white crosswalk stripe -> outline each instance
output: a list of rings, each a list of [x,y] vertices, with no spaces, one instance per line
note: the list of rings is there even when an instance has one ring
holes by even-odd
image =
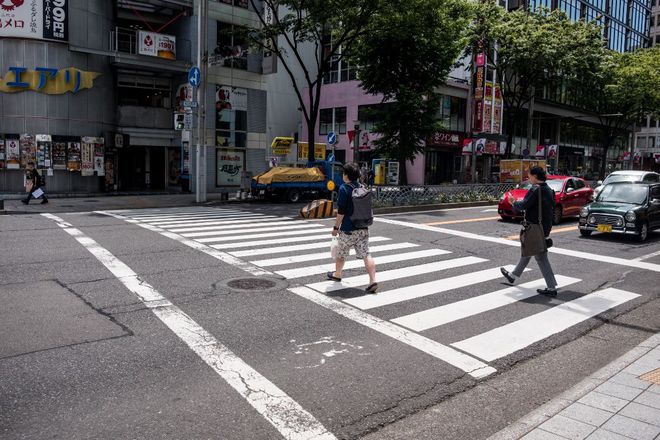
[[[420,251],[404,253],[400,253],[374,258],[377,265],[396,262],[415,260],[436,256],[445,255],[451,252],[439,249],[428,249]],[[329,264],[319,265],[276,271],[275,273],[288,279],[299,278],[312,275],[325,273],[335,269],[334,263]],[[345,262],[344,270],[354,269],[364,266],[363,260],[353,260]]]
[[[357,275],[344,276],[341,282],[325,280],[325,273],[333,270],[335,266],[330,257],[331,230],[328,225],[281,216],[255,213],[231,209],[202,209],[186,208],[178,210],[134,211],[121,213],[170,238],[185,240],[198,246],[236,260],[264,274],[275,274],[290,280],[300,280],[299,284],[292,284],[291,292],[458,367],[477,378],[492,374],[496,370],[484,363],[504,357],[639,296],[635,293],[614,289],[606,289],[563,303],[552,301],[550,309],[512,322],[500,322],[501,326],[447,345],[413,333],[454,324],[459,321],[485,313],[493,313],[494,322],[506,320],[505,308],[538,295],[535,290],[546,286],[542,278],[503,288],[492,287],[504,280],[495,262],[474,256],[445,257],[452,251],[430,245],[401,241],[391,237],[373,236],[369,238],[370,249],[379,268],[377,278],[380,288],[378,294],[366,294],[344,298],[325,294],[366,286],[370,282],[362,260],[348,258],[344,265],[344,271],[362,270]],[[420,299],[448,292],[460,294],[462,289],[480,285],[491,286],[484,293],[420,310]],[[581,279],[557,274],[556,278],[560,288],[580,283]],[[418,312],[396,316],[396,305],[405,303]],[[389,281],[398,282],[399,287],[387,289]],[[443,271],[454,269],[459,274],[443,275]],[[397,264],[397,268],[383,269],[382,265]],[[377,316],[384,313],[390,314],[387,321]],[[393,306],[385,310],[376,310],[387,306]]]

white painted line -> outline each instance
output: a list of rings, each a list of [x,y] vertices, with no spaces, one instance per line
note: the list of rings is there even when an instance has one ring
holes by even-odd
[[[613,288],[608,288],[562,304],[547,310],[453,344],[451,345],[461,350],[472,354],[487,361],[491,361],[505,356],[551,336],[581,322],[640,296],[634,293]]]
[[[136,225],[159,234],[166,237],[211,256],[221,261],[239,268],[255,276],[272,275],[272,273],[248,263],[240,259],[219,250],[171,232],[166,231],[157,227],[131,219],[125,217],[120,215],[105,211],[94,211],[97,213],[114,217]]]
[[[454,208],[450,208],[432,209],[421,211],[411,211],[396,213],[379,214],[379,217],[383,215],[390,216],[400,216],[404,215],[407,216],[426,213],[446,211],[469,210],[476,210],[484,207],[482,205],[477,207],[470,207]]]
[[[492,208],[490,209],[485,209],[480,212],[498,212],[498,209],[496,208]]]
[[[658,256],[660,256],[660,251],[657,251],[640,257],[634,258],[633,261],[640,261],[652,258]]]
[[[520,246],[520,242],[501,238],[482,235],[450,229],[407,222],[379,217],[375,217],[373,221],[413,228],[422,230],[441,233],[471,239],[501,244],[516,247]],[[660,264],[647,263],[645,262],[589,253],[562,248],[552,247],[548,251],[556,254],[595,261],[648,270],[656,272],[660,272]]]
[[[321,236],[318,242],[299,245],[281,246],[262,248],[241,251],[229,252],[236,257],[246,257],[292,252],[297,252],[306,250],[327,249],[329,252],[329,248],[331,241],[331,237],[328,233],[327,235]],[[369,237],[369,243],[381,242],[386,241],[392,241],[389,237]],[[281,243],[290,243],[289,239]],[[270,240],[262,244],[271,244]],[[290,241],[295,242],[295,240]]]
[[[456,276],[408,286],[378,293],[377,295],[371,295],[347,299],[346,302],[361,309],[369,309],[397,303],[431,295],[448,291],[488,281],[502,277],[501,273],[499,268],[488,269]],[[515,266],[507,266],[507,270],[513,270]]]
[[[451,253],[452,252],[440,249],[427,249],[425,250],[395,254],[374,258],[376,265],[398,262],[422,259]],[[334,270],[336,264],[332,263],[302,267],[277,271],[275,273],[287,279],[291,279],[320,274],[324,274],[329,271]],[[359,268],[364,266],[364,262],[360,260],[345,261],[344,270]]]
[[[270,226],[302,224],[290,219],[270,219],[267,221],[260,221],[263,219],[249,219],[249,220],[227,221],[219,220],[193,224],[187,224],[170,226],[170,224],[157,226],[168,229],[174,232],[196,232],[229,229],[264,227]]]
[[[50,218],[58,222],[61,227],[78,241],[93,255],[129,290],[147,307],[179,338],[234,389],[287,439],[305,440],[310,439],[325,439],[330,440],[336,438],[321,423],[289,396],[245,362],[155,289],[139,277],[133,270],[96,242],[78,230],[65,223],[61,219],[51,215]]]
[[[279,237],[303,235],[325,232],[330,233],[330,229],[318,227],[312,229],[277,232],[270,232],[258,234],[238,235],[226,237],[216,237],[200,238],[196,240],[202,243],[207,243],[227,241],[249,240],[257,238]]]
[[[235,211],[207,210],[176,211],[169,210],[165,212],[148,214],[140,213],[126,213],[122,214],[133,218],[143,220],[155,219],[162,217],[178,217],[195,216],[206,215],[227,216],[245,214],[245,212]]]
[[[215,214],[190,214],[192,215],[181,216],[171,215],[152,218],[134,218],[134,219],[149,223],[155,222],[159,222],[164,221],[173,222],[181,220],[194,220],[215,219],[234,219],[255,218],[264,217],[263,215],[247,214],[233,214],[229,215]]]
[[[231,219],[228,220],[223,218],[211,219],[202,219],[175,221],[149,222],[150,224],[165,228],[189,226],[193,227],[196,226],[201,226],[219,224],[236,224],[249,223],[266,219],[274,221],[277,220],[289,220],[285,217],[267,216],[258,216],[260,217],[248,218],[242,218],[237,220]]]
[[[546,288],[545,282],[543,278],[537,280],[471,298],[400,317],[391,321],[415,331],[423,331],[505,306],[538,295],[535,289]],[[581,281],[580,279],[556,275],[559,288]]]
[[[319,227],[323,227],[323,225],[308,223],[287,221],[285,222],[278,222],[274,225],[267,223],[261,223],[256,226],[251,226],[253,224],[245,225],[216,226],[193,228],[178,228],[172,229],[172,232],[182,233],[183,236],[190,237],[199,237],[217,235],[234,234],[243,233],[300,229]]]
[[[475,257],[464,257],[436,262],[379,272],[376,277],[379,283],[386,281],[409,277],[454,268],[485,262],[489,260]],[[341,282],[325,281],[306,285],[306,286],[323,293],[326,293],[354,287],[365,286],[369,283],[369,278],[367,274],[345,278]]]
[[[250,261],[250,263],[261,267],[266,267],[319,260],[330,260],[331,258],[328,245],[327,248],[325,252],[309,254],[303,254],[284,257],[260,260]],[[369,249],[370,253],[376,253],[418,247],[421,245],[405,242],[403,243],[396,243],[377,246],[370,246]],[[355,255],[355,249],[350,249],[350,255]],[[315,246],[311,249],[315,249],[319,246]],[[231,254],[237,256],[235,252]]]
[[[326,240],[330,237],[330,230],[321,234],[306,236],[301,236],[282,238],[278,239],[256,240],[233,243],[225,243],[217,245],[211,245],[211,247],[218,249],[233,249],[258,246],[264,245],[268,246],[276,244],[283,244],[315,241],[314,245],[318,245]],[[237,252],[233,252],[231,253],[237,256]],[[327,243],[329,249],[329,240]]]
[[[407,330],[394,324],[356,309],[306,287],[289,288],[289,291],[326,308],[342,316],[426,353],[463,371],[478,379],[483,378],[496,372],[494,368],[472,357],[416,333]]]

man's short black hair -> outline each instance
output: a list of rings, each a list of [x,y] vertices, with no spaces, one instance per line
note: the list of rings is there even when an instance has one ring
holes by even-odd
[[[542,167],[536,166],[535,166],[530,169],[530,175],[534,175],[537,179],[543,182],[547,181],[547,176],[545,171]]]
[[[358,165],[354,163],[346,163],[343,167],[343,173],[348,177],[350,181],[356,181],[359,179],[360,175],[360,169]]]

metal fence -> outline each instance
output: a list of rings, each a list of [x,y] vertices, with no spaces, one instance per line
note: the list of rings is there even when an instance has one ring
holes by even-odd
[[[517,184],[509,183],[500,183],[496,184],[465,184],[449,185],[427,186],[393,186],[373,187],[375,193],[374,202],[374,206],[389,206],[412,205],[442,203],[468,202],[473,201],[497,201],[503,193],[514,188]]]

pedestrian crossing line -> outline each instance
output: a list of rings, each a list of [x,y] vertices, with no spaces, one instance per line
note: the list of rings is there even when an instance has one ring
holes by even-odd
[[[188,209],[175,210],[169,209],[157,211],[139,210],[132,210],[120,213],[121,215],[135,217],[147,218],[152,217],[176,215],[189,214],[198,214],[213,213],[217,214],[226,213],[236,213],[241,211],[235,210],[207,209],[196,209],[192,208]],[[117,211],[109,211],[107,212],[117,213]]]
[[[175,221],[153,222],[147,222],[150,224],[157,226],[166,228],[177,227],[185,227],[190,226],[190,227],[220,224],[238,224],[249,223],[262,220],[269,220],[273,221],[280,220],[285,220],[289,219],[285,217],[269,216],[256,216],[258,217],[242,218],[237,220],[220,218],[214,219],[202,219]]]
[[[376,295],[371,295],[347,299],[346,302],[358,308],[365,310],[410,300],[456,289],[496,279],[502,277],[501,273],[499,268],[493,268],[442,279],[436,280],[420,284],[412,285],[387,291],[380,292]],[[507,270],[513,270],[515,266],[506,266]]]
[[[404,253],[399,253],[375,258],[376,265],[414,260],[442,255],[450,254],[450,251],[439,249],[428,249],[424,250]],[[275,273],[287,279],[291,279],[320,274],[323,274],[336,268],[334,263],[318,265],[297,268],[277,271]],[[361,260],[353,260],[345,262],[344,269],[347,270],[363,267],[365,263]]]
[[[539,341],[561,332],[588,319],[640,296],[634,293],[614,288],[607,288],[561,304],[550,309],[513,322],[467,339],[451,344],[452,346],[486,361],[492,361],[508,355]]]
[[[324,260],[331,259],[329,249],[326,249],[326,251],[312,254],[305,254],[276,258],[250,261],[250,263],[261,267],[266,267],[319,260]],[[401,243],[396,243],[377,246],[370,246],[369,251],[372,253],[376,253],[418,247],[421,245],[405,242]],[[354,249],[350,249],[350,255],[355,255],[356,253]],[[316,249],[317,246],[308,245],[313,247],[307,249]]]
[[[182,233],[181,235],[189,238],[210,237],[226,236],[228,235],[246,233],[254,233],[268,231],[267,233],[274,233],[276,234],[280,231],[286,231],[295,230],[299,233],[304,233],[305,230],[310,230],[316,228],[322,228],[324,225],[296,222],[295,223],[287,226],[280,226],[270,227],[266,229],[264,228],[243,228],[239,229],[204,231],[198,232]]]
[[[224,250],[266,245],[312,241],[317,242],[313,245],[318,246],[321,240],[328,239],[330,235],[330,231],[319,234],[306,236],[298,236],[276,239],[256,240],[232,243],[225,243],[217,245],[211,245],[212,248]],[[234,255],[235,251],[230,253]],[[328,250],[329,248],[329,240],[328,242]]]
[[[423,352],[433,357],[449,364],[469,374],[476,379],[480,379],[495,373],[496,369],[479,360],[459,351],[392,323],[361,311],[307,287],[303,286],[287,289],[291,292],[303,298],[313,302],[353,321]]]
[[[489,260],[472,256],[440,261],[379,272],[377,276],[379,284],[385,281],[396,280],[396,279],[431,273],[442,270],[461,267],[488,261]],[[327,293],[360,286],[365,286],[369,283],[369,279],[368,275],[364,274],[347,278],[343,278],[341,282],[327,281],[309,284],[306,286],[323,293]],[[378,293],[375,297],[382,294]]]
[[[326,249],[323,255],[328,258],[330,253],[329,249],[331,241],[331,237],[329,234],[325,234],[318,239],[315,243],[302,244],[285,246],[279,246],[229,252],[236,257],[250,257],[262,255],[269,255],[281,253],[298,252],[307,250]],[[391,241],[391,238],[378,236],[369,238],[369,243],[373,243],[387,241]],[[264,244],[266,245],[273,244],[271,241],[266,240]],[[296,240],[287,240],[281,243],[293,242]]]
[[[137,218],[135,219],[143,222],[148,223],[163,221],[175,222],[181,220],[194,220],[217,219],[239,219],[256,218],[263,217],[263,215],[245,214],[241,213],[241,214],[224,215],[214,214],[198,214],[183,216],[172,216],[152,218]]]
[[[538,295],[535,289],[546,288],[545,280],[541,278],[530,282],[474,297],[393,319],[391,321],[415,331],[422,331],[437,327],[514,303]],[[580,279],[557,275],[558,288],[582,281]]]
[[[235,241],[248,240],[260,238],[291,236],[310,234],[323,232],[330,233],[330,230],[326,228],[322,228],[315,224],[316,229],[312,229],[277,232],[270,232],[257,234],[239,235],[234,236],[197,238],[196,241],[203,243],[208,243],[228,241]],[[288,240],[283,241],[288,243]]]
[[[217,215],[218,216],[228,216],[246,214],[252,214],[247,212],[235,211],[207,210],[205,211],[200,210],[195,211],[177,212],[166,212],[155,214],[149,214],[147,215],[138,213],[133,215],[129,214],[124,214],[124,215],[138,220],[145,221],[150,219],[165,218],[170,218],[192,216]]]
[[[190,226],[186,225],[183,227],[173,227],[160,226],[175,232],[197,232],[210,231],[241,228],[260,228],[273,226],[292,225],[301,225],[305,223],[289,219],[287,220],[283,220],[263,222],[255,222],[239,224],[228,224],[224,222],[213,222],[214,224],[203,226]]]

